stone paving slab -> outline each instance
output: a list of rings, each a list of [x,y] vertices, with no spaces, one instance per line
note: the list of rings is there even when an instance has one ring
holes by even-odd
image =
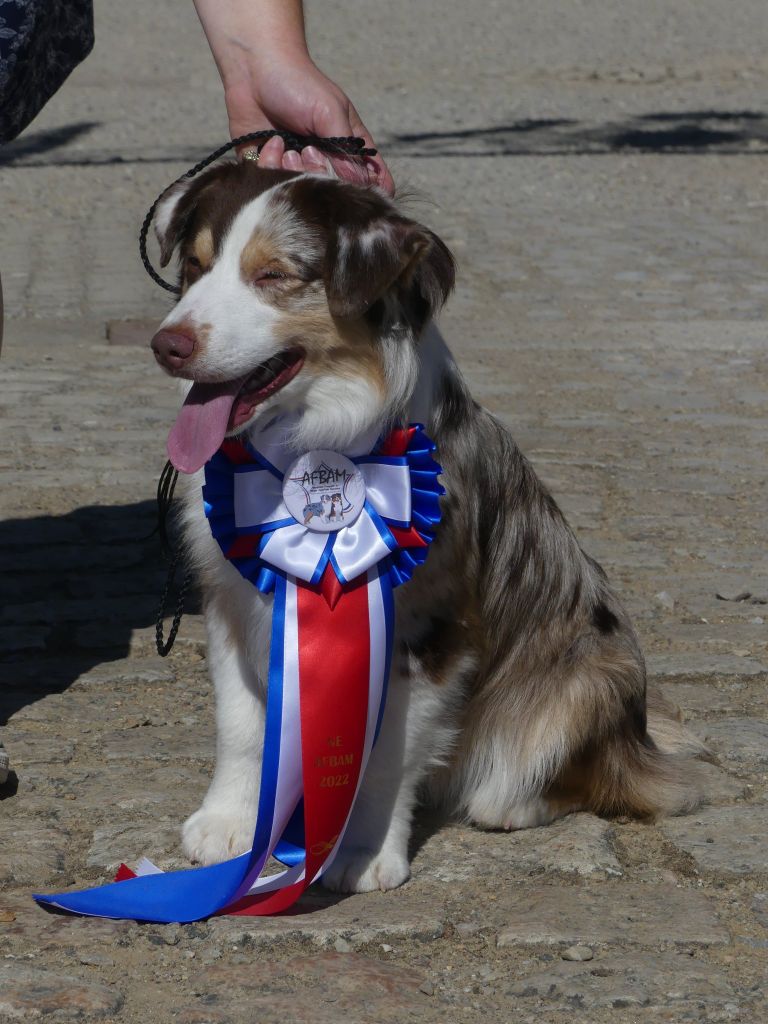
[[[714,685],[707,683],[675,683],[664,688],[664,695],[670,700],[679,706],[684,706],[688,715],[706,715],[721,711],[733,710],[734,705],[733,694],[717,689]]]
[[[727,718],[716,721],[697,724],[694,728],[708,746],[712,748],[725,763],[736,767],[756,764],[762,766],[768,765],[768,721],[739,718]]]
[[[239,917],[218,919],[210,923],[210,939],[215,944],[227,943],[268,948],[278,942],[306,941],[314,945],[332,947],[338,943],[344,952],[370,943],[402,941],[428,943],[443,937],[449,917],[446,907],[448,893],[430,887],[425,893],[422,887],[415,886],[401,890],[399,900],[390,893],[354,895],[341,900],[332,894],[315,893],[305,899],[297,912],[278,918],[262,918]]]
[[[123,1002],[122,996],[112,988],[96,983],[88,983],[70,975],[62,975],[35,968],[5,965],[0,967],[0,1014],[5,1014],[7,1019],[48,1017],[55,1020],[101,1019],[112,1016],[118,1012]]]
[[[655,654],[648,657],[648,670],[650,675],[663,679],[718,678],[754,676],[762,676],[768,673],[768,666],[755,659],[745,656],[725,655],[687,652],[683,655],[673,655]]]
[[[56,885],[63,880],[64,854],[70,835],[67,831],[53,827],[45,823],[22,820],[14,821],[13,842],[4,844],[0,874],[0,888],[10,886]]]
[[[643,1008],[687,1004],[700,1008],[733,1001],[738,997],[723,973],[713,969],[711,965],[684,954],[655,956],[646,954],[631,958],[624,956],[605,956],[583,963],[560,962],[547,969],[530,975],[510,986],[510,994],[523,999],[546,1003],[553,999],[568,1005],[576,1005],[580,1010],[601,1007],[621,1008],[630,1007]]]
[[[450,885],[469,881],[476,872],[476,860],[482,861],[497,880],[512,880],[519,877],[552,873],[599,878],[620,876],[622,869],[614,848],[615,830],[610,823],[589,814],[573,814],[549,826],[508,833],[500,832],[480,834],[462,827],[453,827],[440,823],[440,828],[419,851],[414,861],[414,876],[418,879],[422,874]]]
[[[662,827],[664,834],[680,848],[690,853],[700,869],[738,875],[768,874],[768,806],[761,804],[749,804],[743,806],[708,808],[681,819],[665,822]]]
[[[741,779],[713,764],[702,764],[699,769],[702,775],[707,804],[719,805],[750,796],[754,788],[747,780]]]
[[[357,955],[330,952],[321,955],[295,958],[287,961],[277,980],[269,963],[253,965],[244,984],[241,967],[229,965],[214,965],[203,970],[196,980],[200,1001],[205,1008],[196,1019],[203,1020],[212,1007],[216,1012],[254,1014],[259,1021],[280,1024],[297,1016],[315,1020],[323,1024],[335,1024],[341,1014],[346,1020],[365,1022],[373,1020],[398,1024],[401,1020],[432,1018],[429,996],[421,990],[425,980],[423,971],[395,964],[377,962]],[[195,1011],[187,1010],[180,1020],[195,1020]]]
[[[525,945],[585,942],[590,943],[626,943],[640,945],[707,945],[727,943],[730,938],[728,930],[722,923],[712,900],[700,892],[668,886],[634,885],[627,884],[619,888],[611,884],[592,891],[586,904],[579,890],[544,887],[529,887],[504,901],[503,912],[508,922],[498,934],[497,946]]]

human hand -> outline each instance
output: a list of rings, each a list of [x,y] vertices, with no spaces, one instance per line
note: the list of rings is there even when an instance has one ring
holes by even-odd
[[[232,139],[259,130],[272,128],[321,137],[358,136],[364,139],[367,147],[373,147],[373,140],[346,94],[314,65],[307,49],[301,0],[193,0],[222,79]],[[331,169],[342,178],[365,184],[375,184],[394,195],[394,182],[381,156],[354,159],[347,156],[326,156],[314,147],[305,147],[301,152],[285,151],[284,142],[276,136],[262,147],[259,158],[262,166],[328,174]]]
[[[266,128],[275,128],[318,137],[357,136],[364,138],[367,147],[374,147],[373,139],[350,100],[340,88],[319,70],[308,56],[287,62],[282,58],[266,61],[261,59],[257,68],[224,87],[231,138]],[[381,156],[358,158],[326,155],[313,146],[300,151],[285,151],[283,140],[275,136],[260,149],[259,166],[317,173],[328,173],[330,164],[339,177],[363,184],[376,184],[391,195],[396,191],[391,175]]]

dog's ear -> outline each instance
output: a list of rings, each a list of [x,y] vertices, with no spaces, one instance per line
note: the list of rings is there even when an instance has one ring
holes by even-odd
[[[160,246],[160,264],[163,268],[168,264],[179,241],[194,205],[194,201],[191,195],[192,181],[175,182],[160,198],[154,213],[154,230]]]
[[[420,329],[445,301],[453,287],[455,278],[455,264],[450,251],[436,235],[420,224],[396,214],[380,200],[373,205],[370,218],[339,224],[331,234],[326,259],[325,284],[330,312],[335,316],[348,319],[360,318],[391,289],[396,288],[416,328]]]

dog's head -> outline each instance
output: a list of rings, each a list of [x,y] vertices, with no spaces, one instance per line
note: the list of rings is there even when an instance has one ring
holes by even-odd
[[[194,382],[168,442],[175,466],[192,473],[212,455],[226,435],[257,426],[283,412],[294,412],[294,444],[303,448],[344,447],[363,433],[401,417],[417,376],[416,342],[425,325],[446,298],[455,280],[453,258],[443,243],[425,227],[401,215],[394,203],[377,191],[333,179],[263,169],[246,163],[220,165],[188,183],[173,185],[157,207],[156,226],[164,267],[179,248],[181,298],[151,342],[158,362],[174,376]]]

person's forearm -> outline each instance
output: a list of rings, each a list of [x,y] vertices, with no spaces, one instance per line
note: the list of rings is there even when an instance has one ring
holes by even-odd
[[[262,167],[328,174],[328,160],[311,144],[299,151],[285,147],[281,131],[309,137],[357,136],[364,139],[368,148],[376,145],[346,93],[316,66],[307,51],[302,0],[193,0],[222,80],[231,138],[239,140],[239,156],[256,152]],[[375,183],[392,195],[395,185],[381,156],[369,157],[362,161],[339,155],[330,158],[335,174],[358,183]],[[276,130],[276,135],[257,147],[254,133]]]
[[[251,76],[256,62],[276,59],[298,61],[308,59],[304,27],[302,0],[193,0],[225,88]]]

